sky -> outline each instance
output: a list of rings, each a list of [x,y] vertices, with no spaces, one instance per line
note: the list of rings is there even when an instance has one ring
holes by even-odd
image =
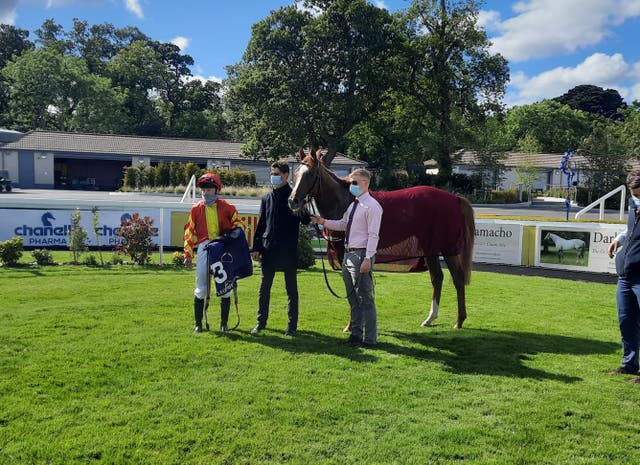
[[[500,53],[509,61],[510,77],[504,102],[508,107],[536,102],[561,95],[577,85],[588,84],[617,90],[627,103],[640,99],[640,48],[636,44],[640,43],[640,0],[485,0],[480,8],[479,23],[486,31],[492,43],[491,50]],[[69,31],[74,17],[86,21],[91,25],[109,22],[117,27],[134,26],[154,40],[174,43],[194,59],[193,74],[199,78],[220,80],[226,77],[226,66],[239,62],[251,36],[251,26],[269,15],[272,10],[295,3],[291,0],[5,0],[0,0],[0,22],[30,31],[30,40],[35,40],[34,32],[47,19],[52,18]],[[392,12],[408,8],[410,0],[368,0],[373,4]]]

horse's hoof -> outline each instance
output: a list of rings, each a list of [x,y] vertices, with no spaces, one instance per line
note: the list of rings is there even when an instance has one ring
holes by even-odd
[[[351,324],[349,323],[348,325],[344,327],[343,332],[346,333],[351,332]]]
[[[452,327],[455,329],[462,329],[463,323],[457,323]]]
[[[422,327],[427,327],[431,326],[432,321],[428,319],[426,320],[424,320],[421,324]]]

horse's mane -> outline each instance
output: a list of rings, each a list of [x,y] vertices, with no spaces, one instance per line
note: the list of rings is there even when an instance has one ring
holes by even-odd
[[[312,166],[319,170],[324,170],[328,175],[339,183],[345,186],[349,185],[348,175],[347,177],[341,177],[336,174],[329,166],[324,163],[323,157],[315,157],[310,154],[306,155],[302,161],[302,163],[308,166]]]

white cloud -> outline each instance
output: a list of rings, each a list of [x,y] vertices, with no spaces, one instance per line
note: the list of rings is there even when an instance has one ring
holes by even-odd
[[[578,85],[587,84],[616,89],[625,100],[632,101],[640,92],[640,84],[636,84],[640,75],[640,63],[630,64],[626,62],[621,54],[608,55],[601,53],[594,53],[575,67],[558,67],[529,78],[523,72],[517,72],[512,75],[507,93],[506,104],[510,106],[529,103],[559,96]]]
[[[0,2],[0,23],[5,24],[13,25],[15,21],[16,17],[15,9],[18,3],[18,0],[4,0]]]
[[[478,25],[488,31],[495,30],[500,27],[501,20],[501,16],[499,12],[492,10],[480,10],[478,16]]]
[[[185,78],[185,82],[188,82],[192,81],[197,80],[204,84],[208,81],[214,81],[212,82],[222,83],[223,81],[224,80],[215,76],[204,77],[204,76],[196,74],[197,75],[188,76]]]
[[[188,47],[190,43],[190,39],[180,36],[176,36],[178,37],[173,38],[170,42],[175,45],[178,46],[183,53]]]
[[[125,5],[126,9],[133,13],[135,15],[140,19],[144,19],[144,14],[140,5],[139,0],[125,0]]]
[[[538,57],[544,57],[562,53],[571,53],[580,48],[597,44],[612,34],[612,27],[621,24],[626,20],[640,15],[640,0],[522,0],[512,7],[517,15],[495,24],[496,16],[494,12],[484,12],[480,18],[500,33],[490,39],[493,43],[492,50],[500,53],[512,61],[520,61]]]

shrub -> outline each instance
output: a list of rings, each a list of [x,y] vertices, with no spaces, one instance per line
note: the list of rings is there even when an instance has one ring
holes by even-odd
[[[96,266],[98,265],[98,261],[96,257],[92,254],[90,254],[83,260],[83,264],[89,266]]]
[[[155,228],[151,228],[154,220],[148,216],[140,217],[140,213],[134,213],[128,222],[119,228],[117,235],[123,239],[122,243],[115,245],[116,253],[129,255],[134,263],[141,265],[149,263],[151,252],[154,246],[152,242],[152,237],[155,232]]]
[[[172,257],[172,261],[173,265],[179,266],[183,266],[184,264],[184,253],[179,251],[177,251],[173,253]]]
[[[4,242],[0,242],[0,261],[5,265],[15,265],[21,257],[23,252],[23,245],[22,238],[18,237],[14,237]]]
[[[115,265],[119,265],[123,264],[124,260],[123,259],[120,255],[116,254],[114,254],[112,261],[113,264]]]
[[[43,266],[49,265],[53,265],[54,263],[53,257],[50,251],[46,249],[36,249],[31,252],[32,256],[38,265]]]
[[[81,252],[88,250],[88,246],[86,242],[88,235],[87,231],[80,226],[81,214],[79,210],[75,210],[71,215],[71,227],[69,231],[67,239],[68,241],[68,246],[73,256],[73,262],[78,263]]]
[[[298,242],[297,247],[298,256],[297,259],[297,269],[307,269],[314,265],[315,265],[315,257],[313,249],[311,242],[311,236],[304,225],[300,225]]]

